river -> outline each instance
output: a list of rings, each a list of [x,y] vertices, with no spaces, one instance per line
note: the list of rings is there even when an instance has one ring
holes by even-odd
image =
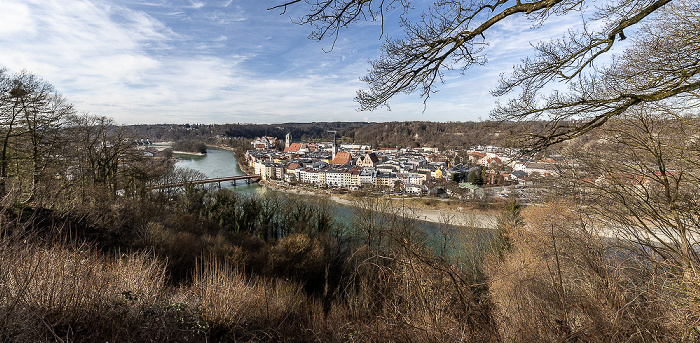
[[[202,172],[207,178],[211,178],[246,175],[239,166],[233,151],[208,146],[207,154],[203,156],[187,154],[176,154],[180,159],[175,166],[181,168],[187,168]],[[491,230],[458,228],[450,229],[449,237],[444,237],[435,233],[444,232],[437,223],[425,221],[419,221],[419,225],[422,229],[433,233],[433,245],[443,245],[448,244],[453,246],[451,255],[455,255],[454,247],[461,246],[459,255],[466,254],[470,255],[483,253],[484,246],[490,238],[492,234]],[[252,194],[262,194],[268,192],[280,192],[263,187],[255,183],[249,184],[239,181],[235,187],[229,181],[221,184],[222,188],[236,189],[234,191]],[[344,224],[349,224],[355,212],[351,206],[336,202],[333,207],[338,221]],[[473,244],[462,244],[465,240]]]
[[[175,166],[181,168],[189,168],[201,172],[208,178],[213,178],[246,175],[240,168],[234,153],[229,150],[212,147],[208,147],[207,154],[203,156],[191,154],[175,154],[180,159]],[[223,182],[221,185],[222,188],[234,189],[235,191],[250,194],[263,194],[269,192],[274,192],[285,195],[281,192],[264,187],[256,183],[248,184],[243,181],[238,181],[235,187],[229,182]],[[334,203],[334,208],[336,215],[341,221],[346,222],[351,218],[353,210],[350,206]]]
[[[236,157],[232,151],[218,148],[208,147],[207,154],[202,156],[193,154],[175,154],[180,159],[175,165],[176,167],[193,169],[202,173],[208,178],[214,178],[246,175],[239,167]],[[245,192],[263,192],[266,190],[256,183],[248,184],[242,181],[238,181],[236,185],[236,189]],[[225,188],[233,188],[232,184],[228,182],[224,182],[221,186]]]

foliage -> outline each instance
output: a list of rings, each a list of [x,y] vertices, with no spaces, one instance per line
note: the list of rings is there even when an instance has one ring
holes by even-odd
[[[175,151],[179,151],[197,153],[206,154],[207,150],[206,144],[200,141],[192,140],[180,140],[172,143],[172,147]]]
[[[482,167],[478,167],[469,171],[467,178],[467,182],[471,183],[471,184],[480,186],[484,184],[486,182],[485,177],[486,170]]]

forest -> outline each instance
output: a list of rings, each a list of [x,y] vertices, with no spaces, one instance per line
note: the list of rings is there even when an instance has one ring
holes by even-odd
[[[181,189],[159,190],[157,185],[200,178],[196,171],[177,169],[167,158],[143,156],[135,142],[141,134],[114,124],[109,118],[81,115],[47,82],[34,75],[1,70],[0,79],[1,152],[0,253],[0,341],[130,341],[207,342],[212,341],[429,342],[696,341],[699,336],[697,257],[697,153],[697,141],[684,139],[697,130],[696,121],[679,122],[652,111],[641,111],[611,121],[596,138],[562,144],[561,151],[579,160],[551,187],[557,194],[537,206],[522,208],[514,202],[504,202],[493,230],[452,226],[448,216],[432,231],[423,230],[415,214],[389,199],[375,196],[356,198],[350,220],[339,220],[327,199],[276,194],[253,195],[186,185]],[[384,124],[386,138],[418,136],[445,126],[426,123]]]
[[[149,125],[136,125],[128,126],[136,138],[161,141],[197,140],[215,143],[216,137],[225,138],[243,138],[251,140],[263,136],[275,137],[283,141],[288,132],[294,141],[331,141],[334,135],[328,131],[336,131],[338,142],[370,145],[374,148],[415,147],[436,147],[440,149],[462,149],[482,145],[513,147],[519,146],[519,140],[528,133],[541,131],[547,124],[543,121],[519,122],[506,122],[502,123],[492,122],[405,122],[396,121],[383,123],[347,123],[341,122],[262,124],[209,124],[193,125],[189,124]]]
[[[188,152],[195,153],[206,154],[207,147],[205,143],[201,141],[190,140],[184,139],[186,140],[179,140],[172,143],[172,149],[176,151]]]

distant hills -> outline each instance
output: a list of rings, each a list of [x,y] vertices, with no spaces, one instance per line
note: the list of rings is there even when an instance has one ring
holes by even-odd
[[[266,124],[171,124],[137,125],[129,126],[136,138],[147,138],[158,141],[174,141],[186,139],[210,140],[215,137],[224,138],[240,138],[251,139],[263,136],[277,137],[282,141],[287,133],[291,134],[293,141],[331,140],[333,135],[327,131],[337,131],[338,140],[342,142],[352,142],[370,144],[375,147],[408,147],[426,146],[442,148],[460,148],[479,145],[515,146],[517,138],[528,132],[540,131],[544,126],[543,122],[506,123],[486,122],[448,122],[444,123],[423,121],[397,122],[380,123],[358,122],[322,122]]]

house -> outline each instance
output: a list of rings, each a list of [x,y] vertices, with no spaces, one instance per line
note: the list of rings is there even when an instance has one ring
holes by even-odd
[[[524,171],[520,170],[516,170],[509,174],[509,179],[513,181],[517,181],[521,182],[526,180],[524,179],[529,175]]]
[[[284,174],[283,178],[285,182],[289,183],[298,181],[300,180],[299,173],[302,168],[299,164],[300,163],[291,163],[285,168],[284,169]]]
[[[474,151],[469,154],[469,162],[473,164],[483,165],[483,161],[487,158],[487,155],[483,152]]]
[[[460,164],[447,168],[443,174],[443,175],[447,181],[458,181],[458,182],[467,178],[467,169],[464,165]]]
[[[377,155],[373,152],[372,153],[368,153],[358,158],[356,165],[362,167],[375,167],[379,162],[380,161]]]
[[[358,144],[342,143],[341,142],[340,147],[343,150],[347,150],[356,151],[360,150],[362,146]]]
[[[407,180],[406,184],[417,185],[422,185],[426,183],[429,179],[429,173],[418,171],[420,172],[411,172],[407,173]]]
[[[258,150],[269,149],[275,146],[277,142],[277,138],[275,137],[259,137],[252,141],[251,144],[254,148]]]
[[[285,180],[288,182],[292,180],[297,181],[295,180],[299,180],[299,172],[301,168],[299,163],[289,163],[285,169]]]
[[[555,176],[559,174],[559,168],[556,164],[539,162],[516,162],[513,166],[513,171],[522,171],[526,173],[530,176],[534,173],[537,173],[542,176]]]
[[[405,188],[406,193],[413,194],[421,195],[427,193],[427,187],[420,185],[411,184],[407,184],[406,183]]]
[[[503,160],[494,152],[482,152],[476,151],[469,154],[469,161],[474,164],[480,165],[482,166],[491,167],[498,164],[503,164]]]
[[[304,168],[306,169],[302,169],[299,173],[299,180],[304,183],[311,184],[317,184],[318,182],[318,172],[319,171],[308,168]]]
[[[396,181],[398,181],[397,175],[394,173],[377,173],[375,180],[378,187],[385,187],[383,188],[393,187]]]
[[[292,143],[287,147],[285,148],[283,152],[286,153],[303,153],[304,147],[302,143]]]
[[[361,185],[359,177],[361,170],[362,169],[355,168],[351,170],[350,171],[350,182],[352,186],[358,187]]]
[[[329,176],[330,167],[323,167],[323,168],[317,170],[317,178],[315,184],[322,185],[327,185],[328,183],[327,177]]]
[[[471,183],[465,182],[466,183],[461,183],[459,184],[459,188],[466,189],[468,192],[472,197],[483,198],[485,195],[484,189],[480,187]]]
[[[374,168],[368,167],[364,167],[360,172],[358,176],[358,178],[360,185],[369,184],[373,185],[376,184],[376,172]]]
[[[268,163],[259,163],[261,164],[260,171],[261,178],[264,180],[276,179],[277,172],[276,171],[276,165],[273,163],[266,162]]]
[[[352,161],[352,157],[351,153],[347,152],[338,152],[334,157],[331,164],[338,165],[344,165],[348,164]]]

